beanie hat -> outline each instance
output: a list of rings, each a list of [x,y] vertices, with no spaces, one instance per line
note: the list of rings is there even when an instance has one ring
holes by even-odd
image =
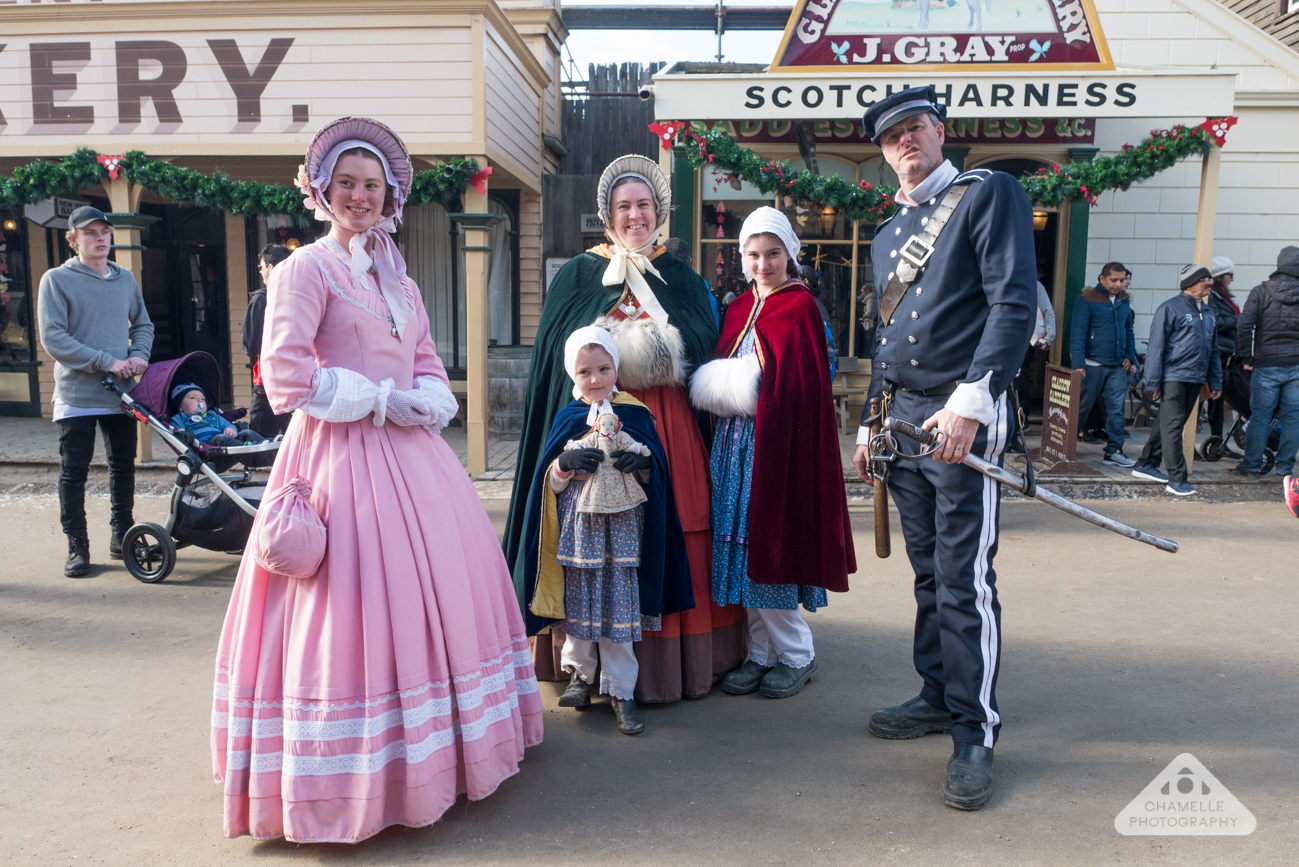
[[[1179,273],[1179,290],[1184,291],[1197,283],[1201,280],[1207,278],[1211,278],[1210,270],[1203,266],[1194,263],[1184,266]]]
[[[1217,277],[1226,274],[1234,274],[1234,263],[1231,259],[1221,256],[1216,256],[1211,259],[1210,270],[1211,277]]]

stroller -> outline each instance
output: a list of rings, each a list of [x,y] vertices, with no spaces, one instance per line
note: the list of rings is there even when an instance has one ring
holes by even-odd
[[[1210,462],[1216,462],[1227,456],[1242,458],[1245,445],[1245,426],[1248,422],[1251,391],[1251,373],[1245,369],[1238,357],[1232,355],[1224,369],[1223,382],[1223,397],[1236,413],[1237,417],[1222,437],[1211,436],[1203,442],[1198,452],[1201,458]],[[1262,458],[1261,474],[1267,475],[1275,466],[1275,456],[1280,444],[1279,426],[1274,418]],[[1238,452],[1229,447],[1232,442],[1242,451]]]
[[[128,572],[142,583],[161,583],[174,568],[178,548],[190,545],[239,555],[246,544],[267,483],[253,480],[253,470],[272,466],[280,445],[278,441],[227,447],[213,446],[193,438],[188,431],[179,431],[170,424],[169,396],[174,383],[196,383],[207,395],[219,395],[221,378],[217,361],[207,352],[194,352],[175,360],[159,362],[149,367],[131,393],[124,393],[110,376],[105,378],[105,387],[119,397],[126,412],[158,433],[178,457],[178,473],[165,526],[146,522],[134,524],[122,537],[122,554]],[[227,420],[233,422],[245,415],[245,410],[222,411]],[[227,473],[236,464],[244,467],[242,472]]]

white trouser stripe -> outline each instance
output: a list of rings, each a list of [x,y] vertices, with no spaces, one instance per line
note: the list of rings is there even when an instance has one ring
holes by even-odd
[[[976,593],[976,607],[981,619],[981,650],[983,669],[979,697],[985,715],[984,730],[984,746],[991,749],[994,745],[995,727],[1001,720],[991,705],[992,686],[999,654],[999,647],[995,617],[992,607],[992,590],[987,581],[989,551],[997,536],[997,483],[985,476],[983,480],[983,519],[979,545],[974,564],[974,582]],[[989,427],[984,459],[994,463],[1004,447],[1007,430],[1007,398],[1004,393],[997,401],[993,425]]]

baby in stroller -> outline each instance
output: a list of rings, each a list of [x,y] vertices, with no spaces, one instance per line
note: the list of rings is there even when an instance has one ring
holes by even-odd
[[[215,408],[209,408],[204,391],[195,383],[185,383],[172,388],[170,396],[171,403],[178,411],[172,415],[172,423],[178,431],[187,431],[197,439],[215,446],[234,446],[263,443],[266,439],[242,422],[229,423]]]
[[[215,408],[208,408],[208,398],[200,387],[191,382],[185,382],[171,389],[171,405],[179,410],[170,419],[176,430],[186,430],[202,441],[213,446],[247,446],[253,443],[266,442],[266,438],[241,421],[230,422]]]

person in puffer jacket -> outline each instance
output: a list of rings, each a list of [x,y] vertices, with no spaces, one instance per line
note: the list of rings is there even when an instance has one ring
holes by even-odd
[[[1095,287],[1084,287],[1074,307],[1072,318],[1070,347],[1071,365],[1082,373],[1078,418],[1080,426],[1084,425],[1098,398],[1102,399],[1106,417],[1107,442],[1104,451],[1103,464],[1131,468],[1136,462],[1124,455],[1122,449],[1126,438],[1124,408],[1129,373],[1136,369],[1137,357],[1133,327],[1134,318],[1127,290],[1132,278],[1132,272],[1119,262],[1108,262],[1102,268]]]
[[[1299,445],[1299,247],[1287,246],[1279,252],[1276,271],[1249,294],[1237,324],[1237,351],[1251,376],[1250,424],[1246,428],[1245,456],[1234,472],[1245,475],[1257,475],[1261,470],[1263,453],[1274,416],[1279,412],[1282,429],[1275,465],[1276,474],[1286,476],[1292,473]]]
[[[1216,317],[1206,301],[1213,281],[1208,268],[1194,264],[1183,267],[1179,276],[1180,293],[1157,307],[1150,330],[1145,369],[1145,389],[1149,396],[1162,395],[1159,413],[1159,429],[1152,433],[1132,474],[1138,478],[1166,482],[1166,491],[1179,496],[1190,496],[1196,492],[1187,481],[1188,471],[1182,447],[1183,428],[1195,406],[1201,388],[1207,381],[1212,399],[1221,397],[1222,369],[1217,340]],[[1167,471],[1166,477],[1157,470],[1161,459]]]
[[[1216,256],[1211,259],[1210,272],[1214,280],[1208,301],[1216,317],[1219,353],[1224,369],[1224,379],[1227,375],[1227,369],[1236,348],[1236,328],[1240,310],[1229,288],[1234,279],[1234,263],[1228,257]],[[1225,398],[1209,401],[1207,409],[1211,435],[1221,438],[1223,434],[1225,415]]]

